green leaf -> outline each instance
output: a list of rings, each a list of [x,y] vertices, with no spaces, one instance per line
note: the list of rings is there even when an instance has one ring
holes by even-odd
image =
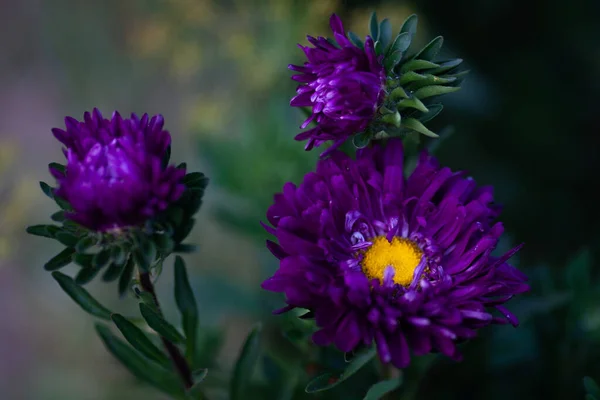
[[[60,231],[60,227],[53,225],[33,225],[26,228],[27,233],[32,235],[50,238],[55,238],[56,234]]]
[[[92,264],[94,268],[99,269],[103,267],[109,263],[111,258],[111,249],[109,248],[105,248],[99,252],[94,255],[92,260]]]
[[[94,279],[101,269],[92,267],[90,268],[82,268],[78,273],[75,278],[75,282],[79,285],[84,285],[88,283]]]
[[[169,235],[163,234],[157,234],[153,235],[153,240],[157,248],[161,251],[166,253],[170,253],[173,249],[174,245],[174,242]]]
[[[48,261],[44,266],[44,269],[48,271],[54,271],[59,269],[71,263],[72,261],[72,256],[75,250],[71,248],[65,248],[59,253]]]
[[[432,137],[434,138],[438,137],[438,135],[426,128],[421,122],[416,119],[412,118],[408,118],[408,119],[403,120],[402,125],[403,128],[407,128],[413,130],[426,136]]]
[[[208,184],[209,180],[203,173],[199,172],[193,172],[188,174],[184,177],[183,182],[187,188],[192,189],[192,188],[199,189],[205,189]]]
[[[178,227],[173,237],[174,241],[178,243],[184,240],[191,232],[195,224],[195,220],[194,218],[190,218],[186,220]]]
[[[461,88],[455,87],[443,86],[435,85],[427,86],[417,90],[413,95],[421,99],[451,93],[456,91]]]
[[[365,48],[364,47],[364,44],[360,37],[354,33],[349,31],[347,34],[350,41],[357,47],[361,49]],[[310,116],[312,113],[312,111],[309,111],[309,113],[306,117]]]
[[[120,314],[112,314],[111,318],[126,340],[137,350],[148,358],[152,359],[165,366],[168,366],[170,362],[168,358],[163,353],[140,329]]]
[[[63,210],[72,210],[72,208],[70,204],[64,199],[55,195],[54,198],[55,201],[58,206]]]
[[[194,385],[188,390],[188,394],[193,398],[203,399],[203,389],[204,387],[203,382],[206,377],[208,373],[208,369],[204,368],[193,372],[193,377]]]
[[[175,245],[172,251],[175,253],[192,253],[198,250],[198,246],[191,244],[184,243],[180,243],[176,245]]]
[[[153,262],[155,261],[157,253],[156,247],[154,243],[146,237],[144,237],[139,240],[138,247],[134,250],[133,255],[135,262],[142,271],[148,271]]]
[[[425,74],[426,79],[416,81],[409,84],[409,88],[411,91],[415,91],[423,87],[434,85],[440,85],[445,84],[452,83],[456,81],[456,77],[440,77],[433,75],[429,74]]]
[[[377,400],[383,398],[387,394],[397,389],[402,383],[402,378],[396,378],[398,379],[393,379],[381,381],[373,385],[369,390],[363,400]]]
[[[121,297],[126,293],[131,281],[133,277],[134,268],[135,264],[133,257],[130,257],[124,267],[119,279],[118,288],[118,292]]]
[[[436,117],[443,109],[443,105],[439,103],[435,103],[437,104],[431,104],[426,108],[428,108],[428,112],[426,112],[420,116],[418,118],[419,121],[424,124],[425,123]]]
[[[414,59],[404,63],[400,69],[400,73],[405,73],[410,71],[423,70],[439,67],[439,65],[429,61],[420,59]]]
[[[418,98],[414,97],[412,98],[404,99],[399,102],[398,105],[398,109],[411,108],[413,108],[417,110],[425,113],[429,111],[427,107],[418,99]]]
[[[386,18],[380,22],[379,31],[380,35],[378,40],[381,44],[382,51],[385,51],[391,43],[392,39],[392,27],[389,19]]]
[[[443,62],[438,62],[439,66],[439,67],[428,72],[435,75],[439,75],[447,72],[455,68],[463,62],[463,60],[459,58]]]
[[[420,59],[425,60],[432,61],[442,48],[443,42],[443,36],[438,36],[426,45],[420,52],[415,55],[414,59]]]
[[[247,337],[243,346],[240,354],[235,365],[230,388],[230,396],[231,400],[243,400],[247,399],[246,393],[246,389],[251,378],[260,354],[260,343],[262,327],[259,323],[252,330]]]
[[[382,117],[382,121],[395,126],[399,128],[401,124],[402,119],[400,114],[397,110],[395,113],[391,114],[387,114]]]
[[[365,349],[355,356],[341,375],[337,376],[332,373],[326,373],[319,376],[308,383],[305,390],[308,393],[313,393],[328,390],[338,385],[353,375],[369,362],[375,356],[377,351],[375,347],[369,349]]]
[[[379,39],[379,26],[377,18],[376,12],[371,13],[370,22],[370,35],[374,42],[377,42]]]
[[[591,377],[587,376],[583,378],[583,383],[587,394],[591,395],[597,398],[600,398],[600,388],[595,381]]]
[[[388,50],[388,54],[395,52],[399,52],[404,53],[410,46],[412,39],[410,33],[406,32],[398,34],[394,41]]]
[[[361,132],[353,136],[352,141],[354,146],[359,149],[364,148],[368,145],[371,139],[371,134],[367,132]]]
[[[126,249],[121,246],[117,245],[116,245],[112,247],[111,258],[115,264],[119,266],[123,266],[127,260],[129,256],[129,254],[126,250]]]
[[[176,303],[182,317],[182,324],[186,339],[186,356],[190,360],[195,351],[198,322],[198,310],[193,292],[189,283],[184,261],[179,255],[175,260],[175,288],[174,286]]]
[[[83,288],[75,283],[75,281],[70,277],[55,270],[52,274],[53,278],[57,281],[60,286],[82,309],[95,316],[103,319],[110,320],[111,312],[103,306],[96,300]]]
[[[428,78],[425,75],[419,74],[413,71],[409,71],[401,76],[399,82],[401,85],[405,85],[408,83]]]
[[[574,294],[579,295],[586,295],[591,288],[592,260],[590,249],[585,248],[577,253],[568,263],[565,270],[566,275],[565,279],[569,289],[573,291]]]
[[[144,319],[148,325],[152,329],[161,336],[170,341],[174,343],[182,343],[186,340],[179,332],[179,331],[166,321],[162,318],[163,317],[145,303],[140,303],[139,306],[141,314]]]
[[[400,34],[404,33],[408,33],[410,36],[411,40],[413,39],[415,35],[417,30],[418,18],[416,14],[414,14],[410,16],[404,21],[400,31]]]
[[[57,232],[55,238],[62,244],[69,247],[74,247],[80,239],[75,235],[71,233],[64,231],[59,231],[61,232]]]
[[[78,253],[83,253],[88,249],[93,246],[97,243],[97,238],[91,235],[87,235],[83,237],[75,244],[75,248]]]
[[[56,222],[61,222],[65,221],[66,217],[65,216],[65,212],[63,211],[57,211],[51,215],[51,219]]]
[[[179,378],[171,372],[147,360],[120,339],[113,335],[109,328],[100,324],[96,324],[96,330],[102,340],[109,351],[134,375],[140,379],[152,385],[158,389],[170,395],[179,397],[183,396],[183,390]]]
[[[392,92],[390,94],[390,98],[393,100],[404,99],[409,98],[409,97],[405,90],[400,86],[392,90]]]
[[[102,277],[103,282],[111,282],[115,280],[120,276],[122,272],[123,266],[122,264],[117,264],[116,262],[112,262],[109,266],[105,272]]]
[[[94,256],[95,255],[89,254],[87,254],[75,253],[73,257],[73,261],[78,265],[84,268],[92,268],[93,264],[92,264]]]
[[[53,162],[48,165],[49,169],[54,169],[64,174],[66,172],[66,168],[64,165],[54,162]]]
[[[385,68],[388,73],[394,69],[401,61],[404,53],[400,51],[396,51],[389,54],[385,57],[385,58],[383,62]]]
[[[48,184],[42,181],[38,184],[40,184],[40,187],[44,194],[51,199],[54,199],[54,196],[52,187]]]

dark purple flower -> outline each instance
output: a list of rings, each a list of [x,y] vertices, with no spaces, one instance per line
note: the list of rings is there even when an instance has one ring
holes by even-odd
[[[67,159],[65,174],[51,167],[51,172],[57,180],[59,185],[55,194],[68,201],[73,208],[72,212],[67,213],[68,218],[92,230],[102,231],[140,225],[161,211],[165,210],[170,203],[177,200],[183,193],[185,186],[181,182],[186,170],[171,166],[163,167],[162,160],[171,140],[169,132],[163,129],[164,119],[159,114],[150,118],[146,113],[140,118],[133,113],[130,119],[123,119],[118,112],[114,113],[111,119],[104,119],[99,110],[94,109],[93,113],[86,112],[82,122],[70,117],[65,118],[66,131],[55,127],[52,131],[55,137],[66,146],[63,150]]]
[[[386,146],[378,145],[358,151],[356,161],[340,151],[333,152],[330,157],[319,161],[316,171],[306,175],[300,187],[288,182],[266,214],[272,227],[264,227],[278,239],[278,244],[268,241],[267,246],[280,261],[279,270],[262,284],[264,289],[285,293],[288,306],[283,311],[296,307],[312,310],[319,330],[312,337],[318,345],[335,344],[341,351],[351,351],[361,344],[369,345],[374,341],[382,361],[404,369],[410,362],[410,349],[416,356],[438,351],[454,359],[461,359],[456,343],[475,337],[478,329],[493,323],[518,325],[517,318],[502,305],[515,295],[527,291],[526,276],[506,262],[520,246],[499,257],[491,255],[503,231],[502,224],[495,221],[500,209],[493,205],[492,187],[480,187],[463,173],[440,167],[435,159],[423,152],[415,170],[408,179],[404,177],[401,139],[391,139]]]
[[[300,127],[305,129],[312,121],[317,122],[315,127],[296,136],[296,140],[307,140],[306,151],[329,140],[334,141],[333,146],[322,155],[332,151],[344,142],[349,136],[364,130],[372,119],[377,108],[383,99],[385,78],[385,70],[375,53],[373,39],[367,36],[363,49],[357,47],[347,38],[340,18],[334,14],[329,21],[337,46],[322,37],[307,37],[314,48],[299,45],[306,55],[308,61],[302,66],[290,65],[289,68],[300,73],[291,78],[301,83],[297,90],[297,94],[291,101],[291,106],[304,107],[312,107],[312,114]]]

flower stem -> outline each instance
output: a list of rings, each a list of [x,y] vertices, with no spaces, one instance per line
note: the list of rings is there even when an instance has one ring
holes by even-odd
[[[161,339],[166,350],[178,374],[181,378],[186,389],[190,389],[193,385],[191,369],[186,360],[175,345],[164,337],[161,335]],[[160,313],[160,306],[150,276],[149,272],[140,272],[140,282],[143,290],[151,294],[157,309]]]

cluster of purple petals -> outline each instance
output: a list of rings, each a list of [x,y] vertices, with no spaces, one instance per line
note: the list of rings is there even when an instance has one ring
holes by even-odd
[[[178,199],[186,189],[181,180],[185,174],[185,169],[178,169],[173,166],[163,167],[162,160],[171,141],[170,133],[163,129],[164,119],[159,114],[150,118],[146,113],[140,118],[133,113],[129,119],[123,119],[118,112],[114,112],[110,119],[104,118],[98,109],[94,109],[92,113],[85,112],[83,122],[70,117],[65,118],[66,131],[55,127],[52,131],[54,135],[65,147],[63,151],[67,159],[66,169],[64,173],[51,167],[51,172],[59,184],[55,194],[69,202],[73,210],[67,214],[68,218],[92,230],[102,231],[140,225],[167,208],[169,204]]]
[[[329,158],[320,160],[315,171],[307,174],[299,186],[289,183],[276,195],[267,215],[269,224],[264,227],[277,238],[278,243],[268,241],[268,248],[281,262],[275,275],[263,282],[263,289],[284,293],[288,306],[278,311],[286,311],[297,307],[313,310],[319,330],[312,336],[317,345],[335,344],[341,351],[349,351],[361,344],[370,345],[375,342],[381,360],[402,369],[410,363],[410,354],[421,355],[436,351],[457,360],[461,357],[457,349],[459,342],[475,337],[478,329],[493,323],[518,325],[517,318],[502,305],[517,294],[527,291],[526,276],[507,263],[518,247],[497,258],[491,255],[503,231],[502,223],[494,222],[500,210],[494,204],[491,187],[480,187],[463,173],[440,167],[435,159],[423,152],[414,173],[404,178],[402,142],[392,138],[385,147],[380,144],[358,151],[356,161],[340,151],[333,152]],[[380,236],[409,238],[423,250],[423,260],[416,269],[412,283],[406,287],[393,283],[393,268],[388,268],[383,279],[368,280],[361,270],[361,251],[369,247],[371,239]]]
[[[297,135],[296,140],[308,140],[305,150],[309,150],[331,140],[333,144],[324,155],[341,145],[349,136],[364,130],[372,119],[377,108],[383,99],[385,78],[385,70],[375,53],[373,40],[367,36],[363,49],[356,47],[346,36],[341,20],[334,14],[329,21],[337,46],[322,37],[315,38],[308,35],[308,40],[315,48],[298,45],[304,52],[308,60],[303,66],[289,65],[290,69],[299,73],[291,78],[300,83],[297,89],[297,95],[290,101],[292,106],[312,108],[312,113],[300,127],[304,130],[311,122],[317,122],[315,127]]]

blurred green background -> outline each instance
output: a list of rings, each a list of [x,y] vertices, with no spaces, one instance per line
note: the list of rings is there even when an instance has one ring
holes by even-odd
[[[283,297],[262,293],[258,286],[277,266],[262,245],[267,236],[259,224],[274,194],[288,179],[296,182],[313,167],[317,154],[304,153],[302,144],[292,140],[303,117],[287,106],[295,88],[286,64],[303,62],[297,43],[305,43],[305,34],[327,35],[330,13],[340,14],[347,28],[364,36],[371,10],[390,19],[396,28],[413,12],[420,14],[417,46],[440,34],[446,38],[445,54],[464,58],[471,71],[460,92],[445,97],[446,110],[433,122],[433,131],[452,125],[454,133],[445,139],[437,154],[443,163],[455,169],[467,169],[479,183],[495,185],[497,200],[505,206],[503,220],[509,234],[502,248],[525,241],[517,263],[531,278],[532,292],[509,304],[523,322],[519,328],[492,327],[463,347],[465,361],[458,364],[436,357],[415,382],[411,399],[583,399],[582,376],[600,377],[600,295],[597,265],[600,253],[599,213],[596,194],[600,169],[600,114],[597,110],[600,91],[600,2],[592,0],[546,2],[539,0],[372,1],[346,0],[103,0],[3,0],[0,9],[0,235],[0,399],[79,400],[165,398],[135,381],[105,350],[93,331],[93,322],[58,287],[41,265],[58,250],[58,244],[25,235],[24,226],[47,221],[54,206],[40,193],[37,181],[48,180],[47,163],[63,159],[59,147],[49,129],[62,126],[65,114],[78,118],[97,105],[108,116],[112,111],[162,113],[174,139],[173,162],[186,160],[190,169],[203,170],[211,179],[204,208],[190,240],[200,244],[200,252],[187,258],[204,326],[223,331],[222,347],[215,358],[220,370],[228,372],[251,325],[260,319],[270,326],[286,319],[269,317],[269,310],[283,303]],[[135,300],[118,301],[115,288],[96,281],[88,289],[112,309],[134,310]],[[157,289],[168,313],[173,311],[170,268],[166,268]],[[312,371],[301,364],[302,373],[294,375],[301,391]],[[262,398],[280,398],[265,393]]]

